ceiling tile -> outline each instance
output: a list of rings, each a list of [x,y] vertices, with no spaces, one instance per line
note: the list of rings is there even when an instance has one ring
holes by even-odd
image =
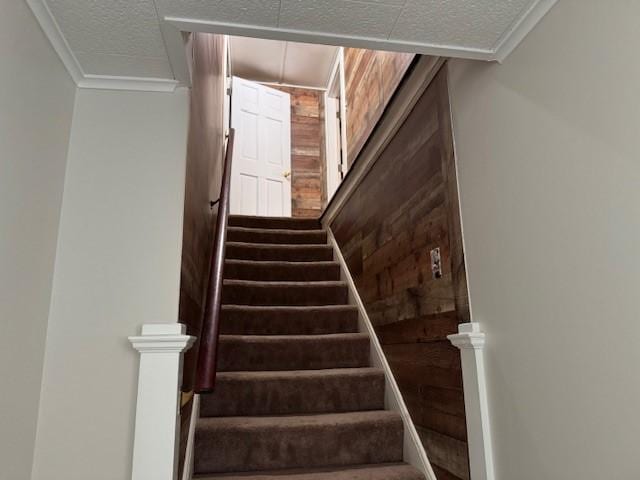
[[[305,30],[318,33],[341,34],[353,37],[382,38],[386,39],[390,33],[401,9],[397,6],[386,5],[381,3],[377,4],[346,0],[337,1],[333,0],[282,0],[279,27],[286,29]]]
[[[161,16],[175,16],[210,21],[236,23],[263,26],[277,26],[280,0],[155,0]]]
[[[285,62],[283,81],[288,83],[320,88],[326,88],[331,71],[334,64],[337,52],[337,47],[289,42]]]
[[[245,37],[230,37],[230,48],[232,73],[237,76],[254,81],[265,82],[280,82],[285,50],[286,42],[282,41],[264,40]]]
[[[77,52],[115,54],[134,56],[161,57],[166,55],[153,0],[46,0],[72,50]]]
[[[379,4],[395,6],[400,6],[400,7],[405,5],[407,0],[357,0],[362,3],[366,3]]]
[[[392,40],[448,46],[452,46],[479,49],[492,49],[503,33],[507,31],[514,21],[520,17],[535,0],[478,0],[472,1],[450,0],[408,0],[390,36]]]
[[[76,53],[76,56],[86,74],[101,75],[109,75],[139,77],[164,78],[173,78],[173,73],[167,58],[139,57],[135,57],[119,55]]]

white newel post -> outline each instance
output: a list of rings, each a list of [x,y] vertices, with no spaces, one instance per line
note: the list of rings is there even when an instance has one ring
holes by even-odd
[[[460,349],[461,357],[468,440],[471,480],[495,480],[488,408],[487,392],[483,351],[485,343],[485,334],[480,331],[480,325],[476,323],[459,324],[459,333],[447,337],[453,345]]]
[[[132,470],[132,480],[174,480],[177,473],[177,462],[179,407],[179,391],[181,379],[183,354],[193,343],[196,338],[185,335],[186,327],[181,324],[147,324],[143,326],[140,335],[129,337],[129,341],[140,354],[140,358]]]

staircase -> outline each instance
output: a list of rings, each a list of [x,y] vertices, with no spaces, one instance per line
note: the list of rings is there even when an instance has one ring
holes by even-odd
[[[201,396],[201,407],[195,436],[194,473],[198,479],[379,480],[424,480],[423,474],[403,462],[403,424],[399,414],[384,410],[384,371],[370,367],[369,336],[358,332],[358,310],[348,304],[348,287],[340,278],[340,270],[318,220],[231,216],[229,220],[218,359],[218,374],[215,392]]]

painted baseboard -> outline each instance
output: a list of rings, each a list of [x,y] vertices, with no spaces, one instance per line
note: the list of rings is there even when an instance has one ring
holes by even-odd
[[[342,280],[347,282],[349,291],[349,303],[358,307],[359,313],[359,331],[368,333],[371,341],[371,362],[374,367],[381,368],[385,375],[385,405],[386,409],[397,412],[401,415],[404,428],[404,461],[421,471],[425,476],[427,480],[437,480],[429,461],[417,431],[413,423],[398,386],[394,378],[381,346],[363,303],[357,291],[356,287],[345,260],[331,230],[327,228],[329,244],[333,247],[335,257],[340,265]]]
[[[200,395],[195,393],[193,400],[191,416],[189,426],[183,471],[182,480],[192,480],[194,461],[194,450],[195,432],[200,409]]]

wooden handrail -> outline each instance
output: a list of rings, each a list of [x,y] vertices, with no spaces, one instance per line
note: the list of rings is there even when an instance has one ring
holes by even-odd
[[[224,159],[223,173],[215,233],[212,247],[211,264],[208,282],[206,302],[204,315],[200,338],[196,376],[195,393],[201,393],[212,392],[215,383],[218,340],[222,295],[226,239],[230,204],[231,172],[235,132],[232,128],[228,138],[226,152]]]

